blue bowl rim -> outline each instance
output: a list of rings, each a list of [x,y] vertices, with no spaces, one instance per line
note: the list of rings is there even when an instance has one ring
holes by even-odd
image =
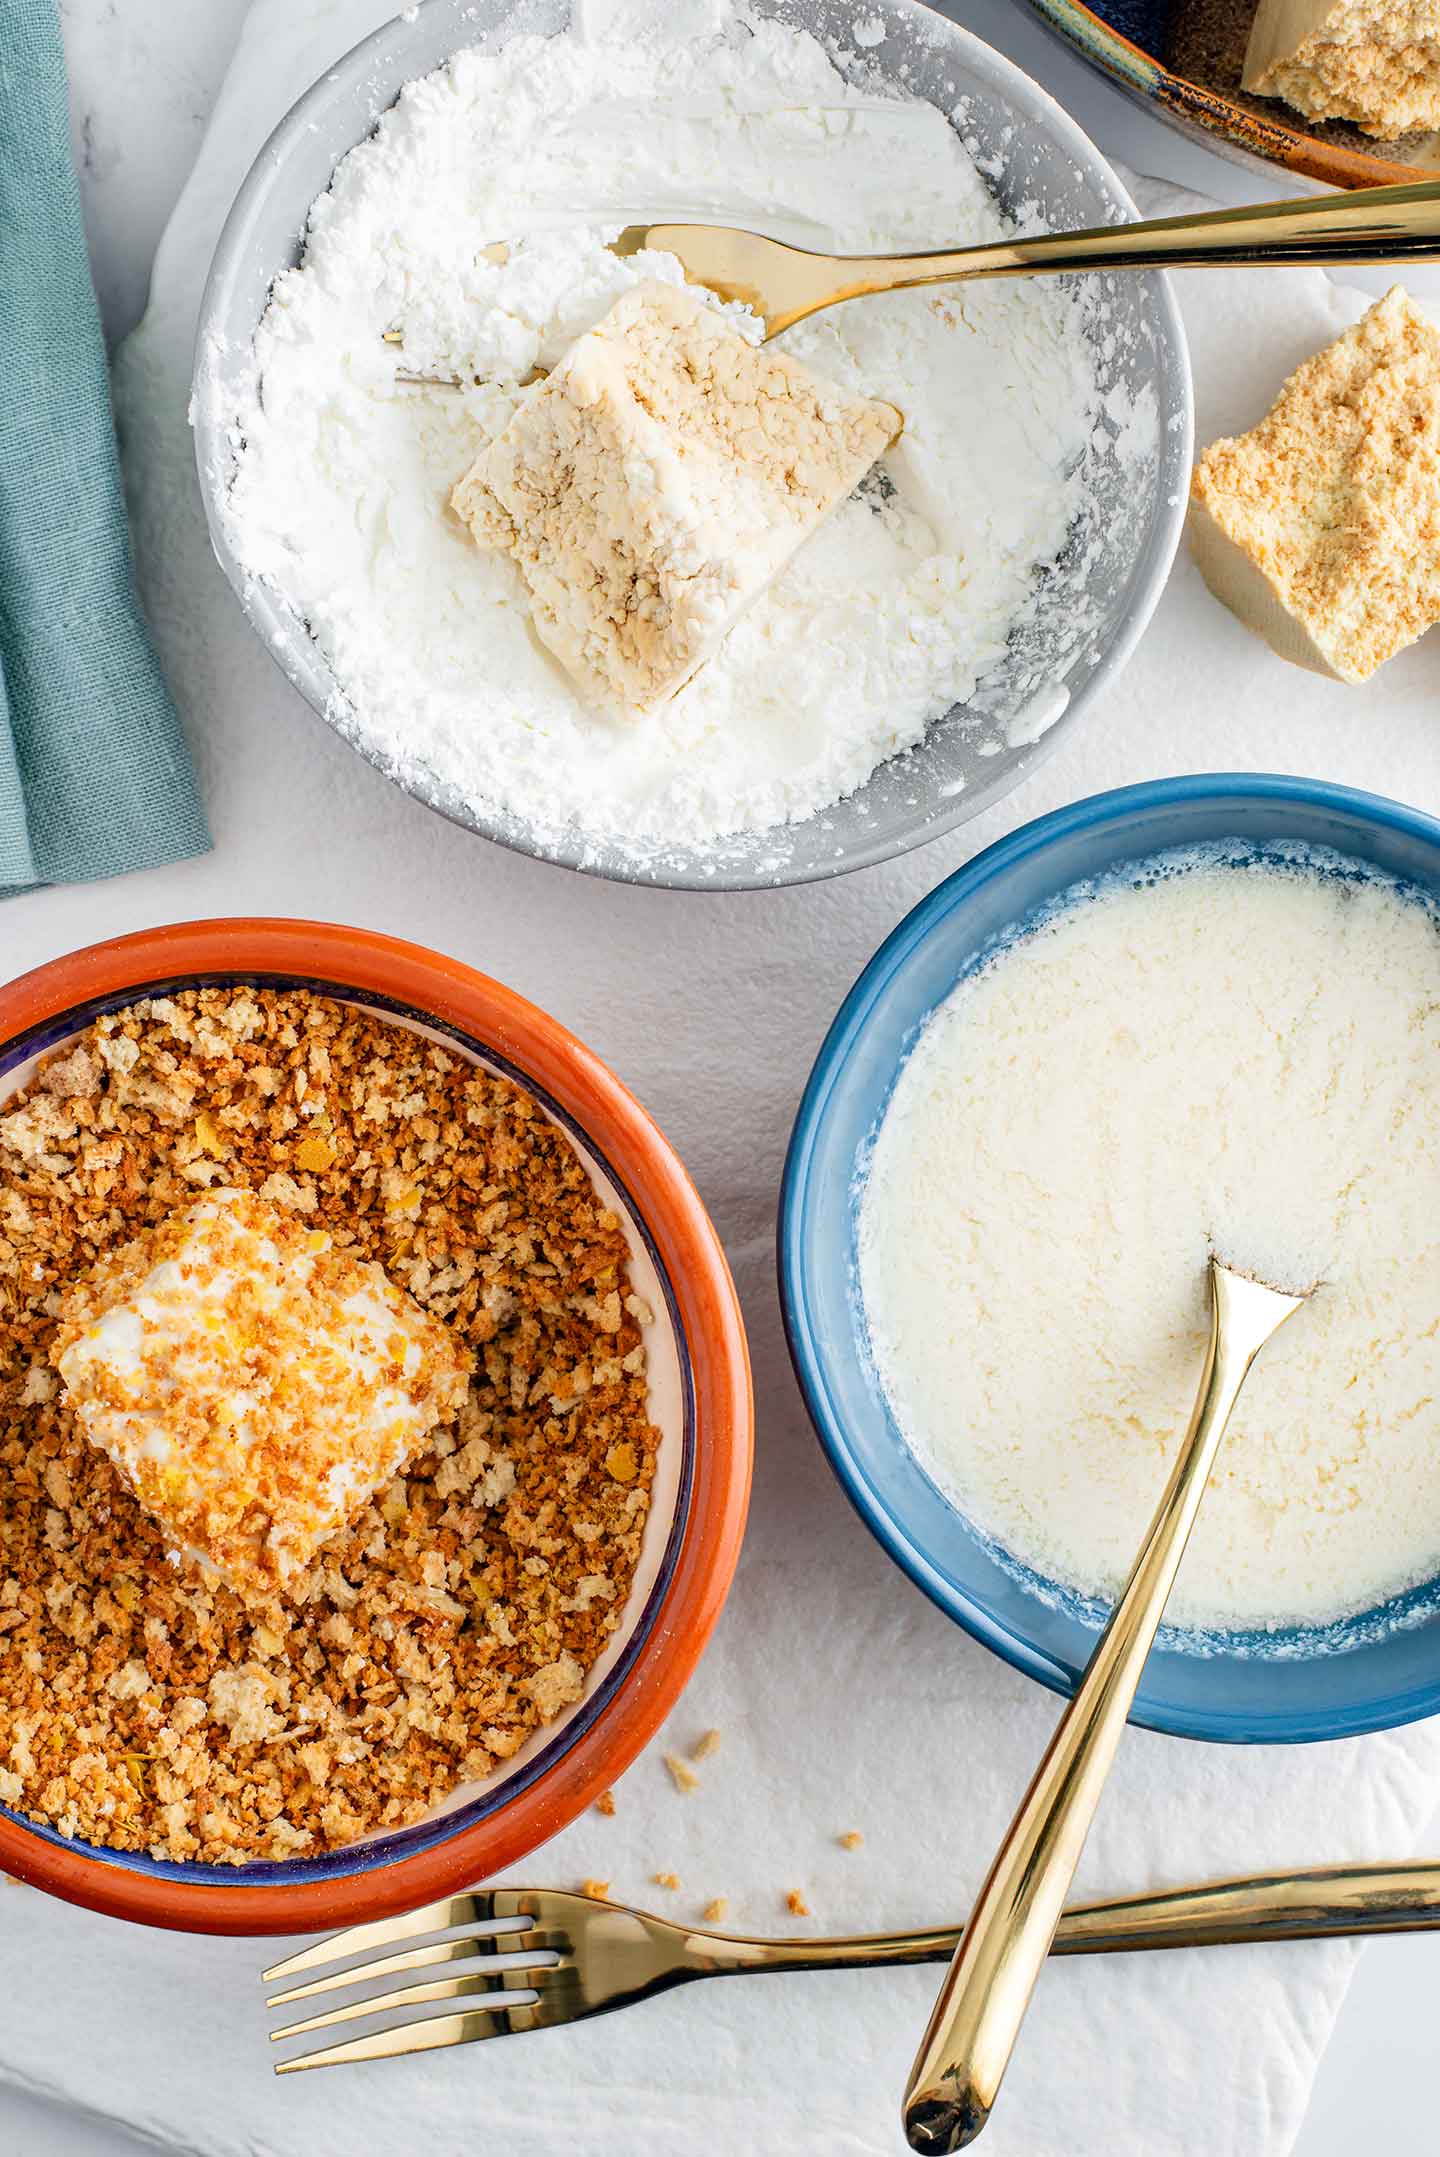
[[[334,1000],[355,1003],[450,1039],[527,1094],[592,1158],[619,1194],[661,1287],[679,1361],[681,1393],[681,1454],[675,1511],[653,1583],[616,1661],[560,1731],[544,1741],[521,1768],[479,1787],[479,1794],[408,1824],[312,1855],[283,1859],[255,1859],[239,1865],[155,1858],[149,1852],[117,1848],[62,1835],[57,1829],[1,1802],[0,1815],[28,1835],[102,1865],[159,1880],[226,1889],[320,1883],[382,1870],[394,1861],[431,1850],[497,1814],[566,1756],[603,1716],[628,1679],[655,1627],[674,1574],[693,1507],[696,1473],[695,1387],[689,1352],[670,1275],[648,1223],[624,1180],[594,1138],[548,1090],[501,1051],[448,1018],[371,989],[354,987],[336,979],[273,969],[239,967],[198,973],[157,974],[74,1005],[0,1045],[0,1077],[63,1043],[96,1018],[150,997],[209,987],[300,989]]]
[[[1012,1667],[1064,1697],[1072,1696],[1077,1682],[1028,1641],[999,1623],[917,1551],[858,1465],[825,1383],[825,1364],[811,1320],[803,1246],[806,1191],[818,1135],[837,1076],[855,1046],[883,989],[919,947],[959,905],[1002,872],[1075,833],[1090,831],[1124,814],[1191,804],[1248,800],[1332,810],[1421,839],[1440,852],[1440,819],[1385,796],[1333,782],[1281,774],[1226,772],[1184,775],[1107,790],[1046,813],[991,844],[925,895],[889,934],[849,989],[821,1045],[799,1104],[782,1174],[777,1223],[777,1271],[783,1327],[795,1375],[820,1445],[847,1499],[889,1556],[938,1608]],[[1188,1739],[1242,1744],[1323,1742],[1405,1726],[1440,1711],[1439,1672],[1429,1683],[1361,1703],[1256,1718],[1246,1712],[1221,1709],[1182,1710],[1138,1698],[1129,1720],[1142,1727]]]

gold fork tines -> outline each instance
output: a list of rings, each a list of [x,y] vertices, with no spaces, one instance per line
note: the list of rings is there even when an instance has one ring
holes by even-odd
[[[373,1982],[381,1977],[406,1973],[458,1961],[474,1961],[481,1951],[476,1942],[479,1935],[469,1935],[464,1938],[431,1944],[367,1960],[359,1964],[271,1994],[267,2004],[272,2008],[296,2003],[361,1982]],[[489,1959],[502,1968],[515,1962],[514,1954],[507,1956],[496,1950]],[[513,1936],[514,1928],[493,1935],[501,1941]]]
[[[580,2021],[699,1978],[757,1970],[844,1968],[948,1962],[960,1941],[960,1928],[829,1939],[768,1939],[720,1934],[563,1890],[499,1890],[462,1895],[316,1942],[265,1971],[265,1982],[304,1978],[270,1997],[271,2007],[364,1985],[365,1995],[274,2031],[276,2042],[366,2018],[392,2017],[376,2029],[275,2063],[276,2074],[445,2048]],[[1312,1869],[1239,1879],[1086,1905],[1064,1913],[1052,1952],[1097,1953],[1440,1929],[1440,1864]],[[381,1979],[463,1963],[450,1974],[371,1990]],[[461,2001],[476,2005],[416,2018],[408,2011]]]
[[[473,1891],[439,1901],[405,1914],[368,1923],[316,1941],[261,1972],[264,1984],[330,1965],[346,1957],[362,1955],[372,1948],[390,1948],[403,1940],[425,1938],[436,1933],[468,1927],[484,1932],[501,1929],[501,1920],[511,1929],[524,1929],[531,1918],[530,1898],[521,1891]]]
[[[274,2070],[277,2076],[316,2068],[415,2054],[480,2041],[496,2035],[510,2034],[535,2025],[517,2020],[515,2011],[474,2009],[399,2024],[326,2047],[294,2059],[277,2062]]]

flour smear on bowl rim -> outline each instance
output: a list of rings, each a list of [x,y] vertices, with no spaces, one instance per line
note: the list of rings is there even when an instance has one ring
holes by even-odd
[[[734,629],[723,651],[665,712],[631,728],[586,713],[535,641],[514,567],[475,548],[444,507],[449,488],[514,409],[520,380],[553,360],[641,275],[679,281],[674,258],[613,259],[604,239],[639,212],[752,224],[816,248],[911,249],[1007,235],[1010,228],[962,141],[964,113],[898,95],[867,62],[876,19],[857,9],[845,52],[730,0],[583,0],[566,35],[516,38],[492,56],[469,50],[407,88],[314,207],[303,265],[277,279],[242,408],[227,537],[247,577],[269,584],[307,624],[340,687],[328,716],[406,785],[435,786],[470,810],[517,818],[537,848],[651,865],[771,827],[781,856],[785,827],[844,797],[981,687],[972,723],[978,753],[1014,749],[1063,710],[1053,638],[1025,708],[986,720],[983,683],[1024,637],[1040,581],[1074,594],[1073,649],[1095,622],[1084,573],[1101,536],[1095,498],[1128,495],[1146,516],[1159,427],[1153,391],[1101,386],[1122,331],[1100,288],[1020,281],[874,299],[823,315],[787,334],[787,348],[845,387],[895,399],[907,416],[904,439]],[[395,369],[481,375],[485,385],[463,392],[397,385]],[[494,240],[509,245],[504,263],[479,253]]]

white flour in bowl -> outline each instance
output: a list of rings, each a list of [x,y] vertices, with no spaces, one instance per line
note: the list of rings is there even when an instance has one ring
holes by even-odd
[[[799,820],[851,791],[957,701],[999,660],[1044,568],[1063,548],[1085,492],[1084,460],[1111,453],[1081,299],[1068,288],[1023,281],[866,300],[796,327],[785,346],[840,383],[899,403],[905,437],[729,635],[721,651],[665,710],[631,727],[586,711],[535,638],[515,565],[475,547],[446,504],[453,483],[510,416],[529,370],[549,365],[639,277],[681,280],[673,257],[613,258],[603,244],[625,221],[662,214],[754,225],[817,248],[910,249],[1003,237],[1008,228],[955,131],[937,108],[846,80],[814,38],[720,0],[587,1],[569,35],[515,40],[493,58],[471,50],[408,88],[314,207],[303,264],[279,279],[256,341],[258,392],[247,411],[229,508],[234,547],[249,574],[274,585],[309,625],[344,695],[332,717],[402,777],[428,773],[472,805],[517,815],[542,847],[576,837],[643,855]],[[396,368],[486,378],[465,393],[401,386]]]
[[[1440,925],[1431,907],[1379,884],[1297,867],[1219,867],[1179,856],[1159,882],[1108,881],[1100,895],[1062,909],[965,980],[929,1021],[898,1080],[874,1147],[861,1207],[859,1272],[874,1358],[897,1422],[926,1470],[987,1536],[1048,1579],[1111,1598],[1126,1577],[1193,1403],[1207,1331],[1207,1252],[1282,1284],[1323,1283],[1261,1353],[1226,1435],[1168,1614],[1184,1624],[1256,1627],[1353,1615],[1440,1571]]]

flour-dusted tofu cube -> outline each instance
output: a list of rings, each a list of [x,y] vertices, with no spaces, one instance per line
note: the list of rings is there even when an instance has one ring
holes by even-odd
[[[1242,80],[1244,89],[1258,95],[1278,98],[1312,120],[1347,120],[1379,140],[1393,140],[1412,131],[1440,128],[1440,0],[1261,0],[1251,28]]]
[[[1440,619],[1440,332],[1397,286],[1352,328],[1289,377],[1267,417],[1248,434],[1214,442],[1198,461],[1192,480],[1191,542],[1198,565],[1214,593],[1286,659],[1337,679],[1357,684]]]
[[[899,435],[903,420],[895,407],[839,389],[787,355],[748,344],[721,314],[690,291],[647,282],[628,292],[525,399],[453,490],[453,506],[479,542],[511,554],[529,586],[535,629],[589,702],[632,717],[670,698],[716,648],[730,626]]]
[[[248,1602],[265,1601],[291,1582],[325,1541],[391,1480],[437,1422],[458,1412],[468,1383],[469,1358],[448,1333],[374,1265],[336,1251],[329,1237],[245,1190],[214,1190],[152,1232],[101,1259],[66,1295],[53,1354],[71,1405],[88,1439],[105,1453],[161,1528],[172,1551],[209,1563]]]

